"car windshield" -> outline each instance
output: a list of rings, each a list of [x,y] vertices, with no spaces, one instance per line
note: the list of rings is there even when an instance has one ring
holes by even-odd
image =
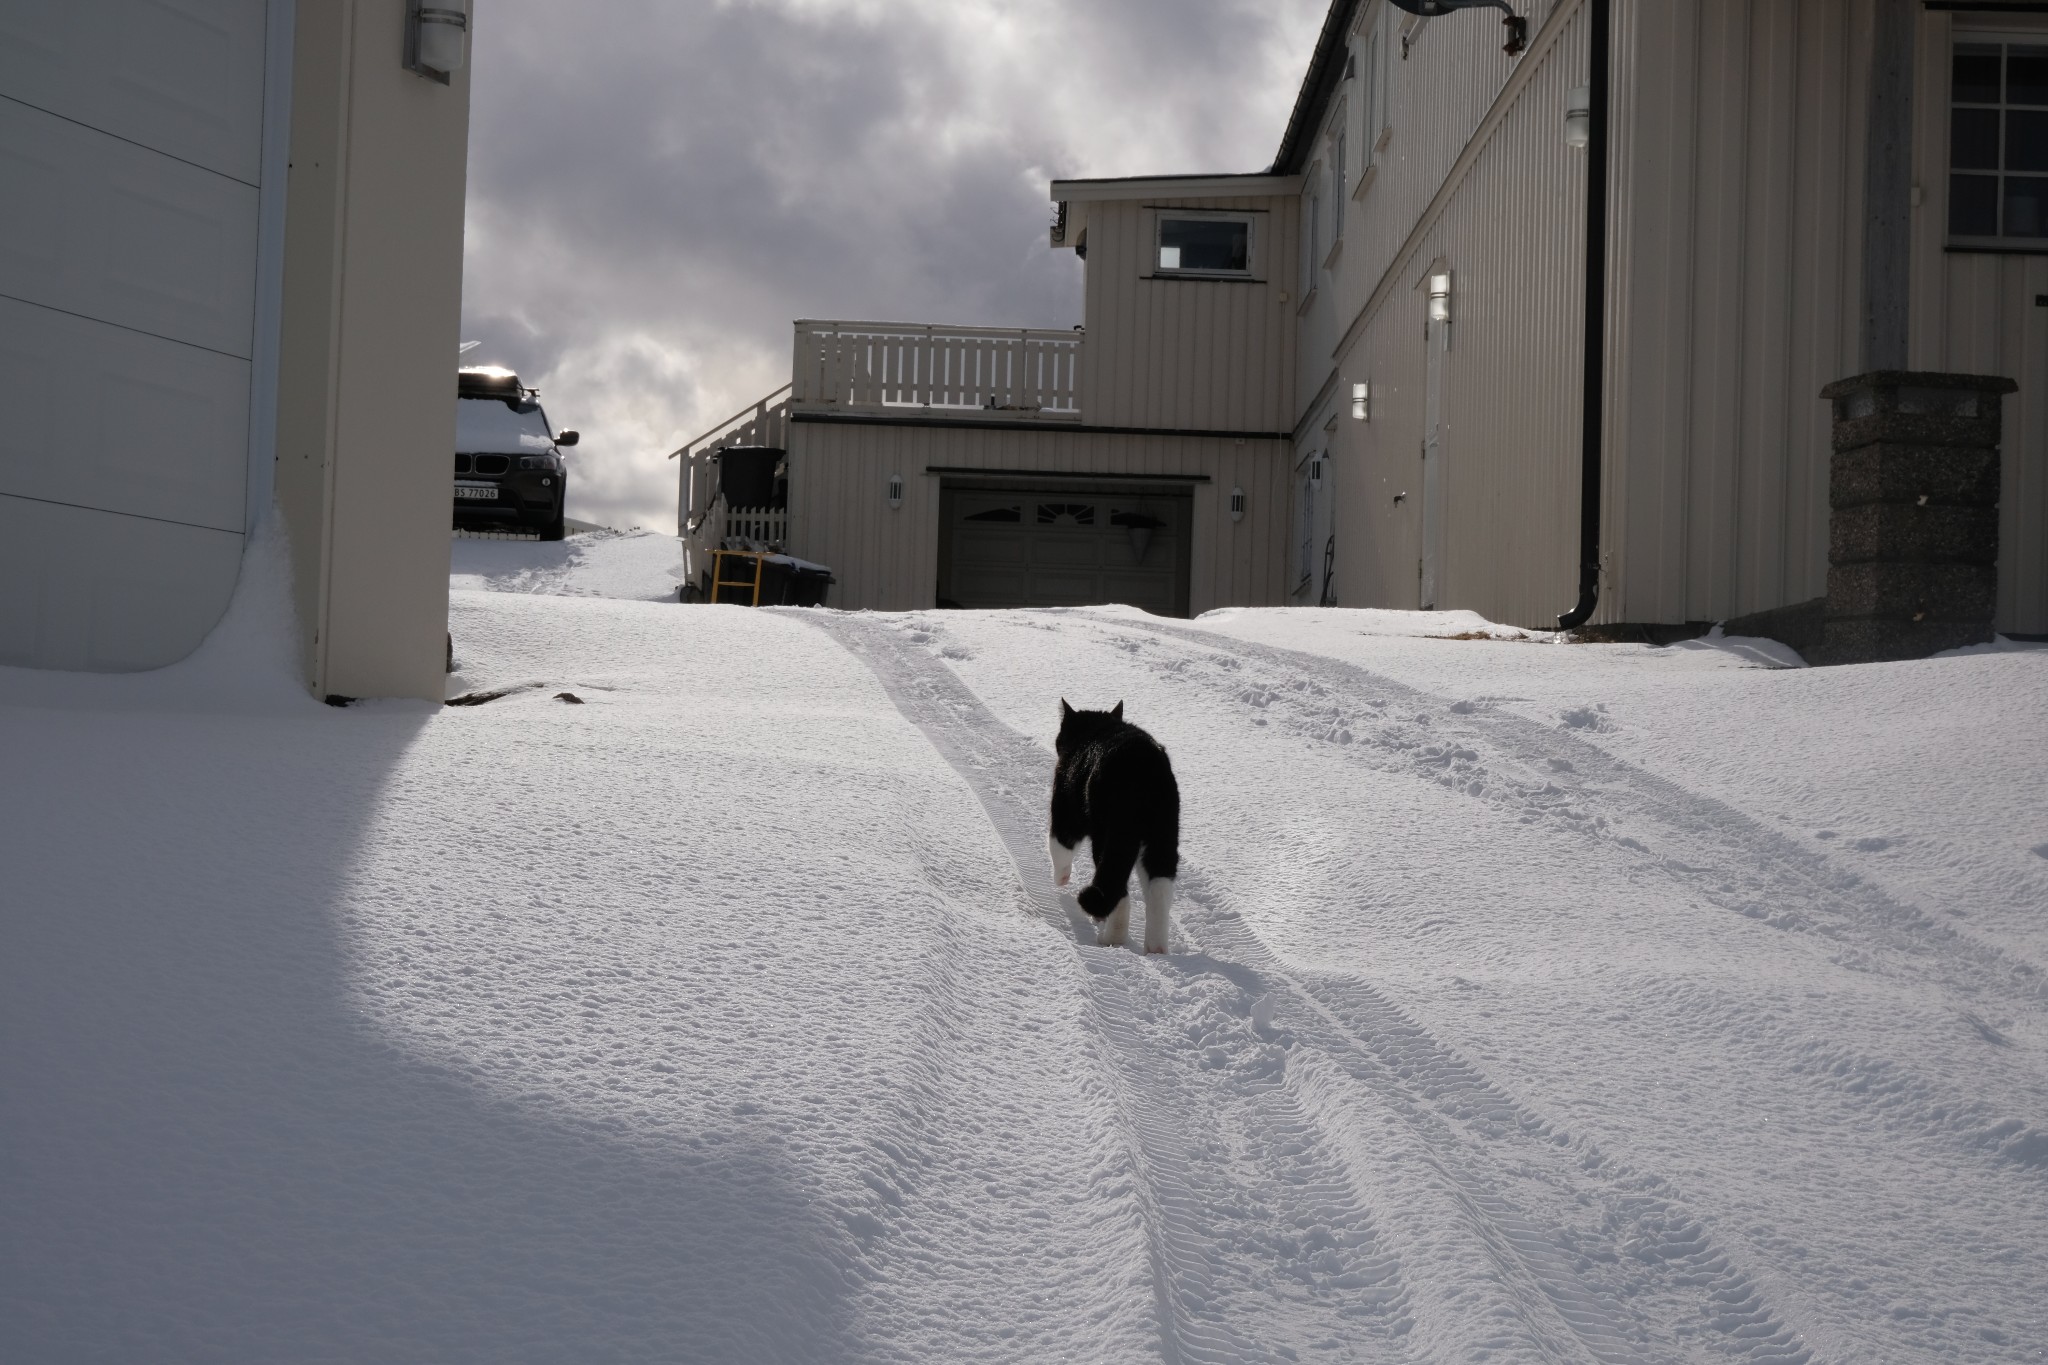
[[[456,453],[519,453],[553,450],[553,442],[545,414],[539,404],[529,401],[514,406],[498,398],[458,398]]]

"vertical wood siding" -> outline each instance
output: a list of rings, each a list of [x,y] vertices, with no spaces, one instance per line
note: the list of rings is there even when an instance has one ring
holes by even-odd
[[[1469,608],[1506,622],[1545,626],[1576,597],[1580,300],[1583,256],[1584,156],[1564,144],[1563,119],[1568,89],[1585,80],[1585,41],[1576,6],[1539,6],[1527,71],[1444,200],[1438,197],[1513,72],[1493,25],[1435,21],[1412,30],[1407,61],[1391,43],[1388,141],[1346,220],[1348,240],[1321,278],[1305,324],[1318,341],[1305,341],[1296,395],[1307,405],[1320,390],[1336,401],[1337,599],[1344,604],[1414,608],[1421,550],[1426,278],[1436,268],[1453,273],[1451,344],[1443,359],[1445,499],[1439,605]],[[1371,421],[1349,418],[1349,385],[1371,383]],[[1377,290],[1380,303],[1336,355],[1330,347]],[[1309,383],[1319,353],[1323,372]]]
[[[1240,198],[1165,198],[1091,203],[1085,290],[1086,339],[1080,358],[1080,401],[1083,418],[1091,424],[1280,433],[1292,425],[1289,405],[1295,344],[1296,202],[1291,196]],[[1146,278],[1152,274],[1155,211],[1160,208],[1252,211],[1255,215],[1254,280],[1233,281]]]
[[[2004,255],[1945,251],[1950,52],[1958,17],[1927,13],[1922,19],[1914,105],[1916,181],[1923,190],[1913,220],[1914,253],[1908,363],[1917,369],[2002,375],[2016,380],[2020,390],[2004,399],[1997,628],[2004,632],[2048,633],[2048,308],[2035,305],[2036,295],[2048,295],[2048,255]],[[2008,31],[2039,27],[2048,43],[2048,24],[2024,16],[1971,16],[1985,26]]]
[[[1828,514],[1829,413],[1817,390],[1857,368],[1863,154],[1871,14],[1869,0],[1664,0],[1629,5],[1633,107],[1624,229],[1631,253],[1613,347],[1624,400],[1608,447],[1620,482],[1610,486],[1610,526],[1617,549],[1608,618],[1653,621],[1711,620],[1816,597],[1825,591]]]
[[[1278,605],[1282,600],[1283,543],[1287,524],[1287,443],[1280,441],[1135,436],[1086,432],[990,430],[797,421],[790,428],[790,553],[830,566],[838,580],[830,600],[834,608],[896,611],[930,608],[936,600],[940,477],[924,472],[934,466],[1020,471],[1208,475],[1209,482],[1193,484],[1190,586],[1190,614],[1228,605]],[[886,505],[885,484],[891,474],[902,475],[905,493],[899,510]],[[1239,485],[1246,491],[1247,511],[1241,523],[1230,520],[1229,495]]]

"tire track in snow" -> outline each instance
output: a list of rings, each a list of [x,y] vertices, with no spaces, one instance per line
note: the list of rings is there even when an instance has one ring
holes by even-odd
[[[1784,930],[1814,934],[1841,945],[1843,966],[1883,971],[1892,953],[1934,965],[1943,985],[1961,997],[1995,996],[2034,1011],[2048,1008],[2048,972],[1954,925],[1946,924],[1726,804],[1621,760],[1569,731],[1587,715],[1575,712],[1561,729],[1471,701],[1452,701],[1342,661],[1160,621],[1072,612],[1105,632],[1136,631],[1206,652],[1213,667],[1231,676],[1195,679],[1213,688],[1229,688],[1247,708],[1270,714],[1276,702],[1298,731],[1353,748],[1355,759],[1430,780],[1502,811],[1585,837],[1610,839],[1717,905]],[[1261,681],[1245,672],[1247,664],[1271,669],[1286,681]]]
[[[1164,1358],[1177,1362],[1291,1361],[1311,1349],[1319,1359],[1409,1360],[1408,1288],[1345,1170],[1283,1083],[1270,1044],[1245,1027],[1252,1006],[1235,983],[1213,972],[1167,970],[1132,953],[1076,951],[1075,964],[1102,1038],[1097,1059],[1115,1086],[1135,1148],[1132,1174],[1150,1223],[1154,1290]],[[903,713],[972,787],[1018,869],[1018,896],[1026,909],[1078,943],[1092,939],[1092,923],[1051,887],[1044,868],[1042,799],[1050,755],[994,719],[952,673],[881,626],[852,618],[804,614],[871,667]]]
[[[1113,634],[1134,630],[1201,652],[1151,666],[1239,701],[1261,726],[1277,720],[1296,733],[1341,748],[1345,760],[1435,783],[1512,817],[1609,845],[1708,903],[1787,932],[1813,935],[1835,946],[1831,959],[1844,969],[1935,981],[1955,999],[2038,1013],[2048,1004],[2048,973],[1920,910],[1729,806],[1615,758],[1589,741],[1518,715],[1430,694],[1340,661],[1154,621],[1076,612],[1128,652],[1136,642]],[[2048,1122],[2015,1118],[1938,1078],[1822,1040],[1783,1035],[1774,1056],[1792,1058],[1865,1120],[1946,1140],[1958,1155],[2024,1178],[2048,1175]]]
[[[1286,973],[1197,869],[1184,867],[1180,938],[1198,935],[1221,950],[1156,971],[1129,953],[1077,953],[1139,1144],[1154,1226],[1157,1290],[1170,1356],[1185,1359],[1267,1359],[1287,1317],[1257,1336],[1239,1332],[1218,1305],[1256,1315],[1258,1305],[1232,1298],[1215,1273],[1219,1239],[1205,1221],[1236,1219],[1236,1232],[1285,1225],[1261,1208],[1241,1209],[1247,1191],[1325,1187],[1338,1195],[1309,1214],[1329,1250],[1354,1253],[1328,1287],[1355,1292],[1388,1347],[1409,1338],[1429,1355],[1500,1351],[1546,1360],[1632,1361],[1666,1356],[1650,1339],[1669,1336],[1620,1309],[1618,1294],[1583,1282],[1555,1233],[1506,1194],[1498,1160],[1433,1108],[1434,1090],[1475,1073],[1384,1001],[1376,1001],[1381,1020],[1409,1049],[1390,1063],[1356,1021],[1348,1022]],[[857,618],[808,617],[872,666],[891,698],[976,792],[1017,865],[1021,887],[1035,912],[1086,943],[1093,931],[1049,886],[1043,867],[1042,791],[1051,756],[994,717],[952,672],[919,647],[932,637]],[[1806,1361],[1811,1356],[1762,1304],[1757,1292],[1668,1200],[1636,1195],[1627,1215],[1606,1220],[1631,1235],[1634,1259],[1701,1302],[1701,1324],[1744,1359]],[[1335,1068],[1285,1059],[1253,1088],[1212,1086],[1195,1096],[1150,1015],[1165,1014],[1197,1048],[1206,1042],[1200,1010],[1158,995],[1161,983],[1218,976],[1237,988],[1251,1036],[1274,1046],[1309,1041]],[[1429,1283],[1403,1276],[1398,1256],[1381,1248],[1361,1191],[1377,1182],[1384,1141],[1358,1133],[1360,1109],[1387,1110],[1410,1159],[1401,1187],[1382,1196],[1421,1225],[1413,1237],[1429,1258]],[[1247,1093],[1271,1098],[1264,1120],[1244,1120],[1239,1131],[1266,1141],[1227,1171],[1218,1166],[1212,1118],[1245,1106]],[[1520,1116],[1515,1129],[1553,1153],[1561,1144],[1539,1120]],[[1505,1097],[1490,1091],[1479,1107],[1487,1115],[1519,1113]],[[1298,1158],[1310,1168],[1275,1176],[1261,1165]],[[1245,1056],[1243,1029],[1223,1060]],[[1472,1234],[1462,1241],[1444,1233],[1452,1225]]]

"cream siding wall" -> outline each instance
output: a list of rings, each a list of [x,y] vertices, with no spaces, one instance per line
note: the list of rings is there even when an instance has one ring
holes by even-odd
[[[469,86],[466,69],[444,86],[402,68],[404,0],[340,0],[298,7],[278,404],[277,499],[289,531],[306,672],[315,695],[443,697],[448,598],[450,463],[454,442],[454,372],[458,338]]]
[[[1948,153],[1949,50],[1959,26],[2048,34],[2048,19],[2019,15],[1957,15],[1930,13],[1923,15],[1915,100],[1915,178],[1922,191],[1915,215],[1909,363],[1918,369],[2003,375],[2018,381],[2019,391],[2004,400],[2001,514],[1997,628],[2006,632],[2048,633],[2048,308],[2035,305],[2036,295],[2048,295],[2048,255],[2004,255],[1945,251]]]
[[[1194,484],[1189,594],[1191,615],[1224,605],[1276,605],[1282,601],[1281,568],[1287,509],[1285,442],[1063,431],[976,430],[927,426],[794,421],[789,428],[791,553],[830,566],[838,579],[829,601],[834,608],[897,611],[931,608],[936,600],[940,477],[924,472],[932,466],[956,466],[997,471],[1070,471],[1094,474],[1208,475],[1209,482]],[[892,473],[904,478],[904,505],[892,510],[885,501],[885,483]],[[1236,485],[1246,490],[1247,510],[1242,522],[1232,522],[1227,502]]]
[[[1295,200],[1290,196],[1252,198],[1153,198],[1089,203],[1085,288],[1086,338],[1078,366],[1082,415],[1089,424],[1266,433],[1287,431],[1295,343],[1293,283],[1297,266]],[[1253,281],[1150,278],[1156,210],[1166,208],[1248,211],[1256,215]]]
[[[1712,620],[1822,595],[1827,574],[1829,415],[1819,387],[1861,368],[1858,315],[1870,0],[1616,0],[1612,133],[1607,426],[1601,620]],[[1563,0],[1533,16],[1532,48],[1510,69],[1490,25],[1451,18],[1415,25],[1383,5],[1365,7],[1354,51],[1377,26],[1388,49],[1387,135],[1349,208],[1345,237],[1304,309],[1295,394],[1297,417],[1361,379],[1373,383],[1373,422],[1337,427],[1338,597],[1349,605],[1414,606],[1421,531],[1420,464],[1426,367],[1420,280],[1437,263],[1454,273],[1452,345],[1444,360],[1448,496],[1444,603],[1543,626],[1575,598],[1584,158],[1562,146],[1565,91],[1587,79],[1585,6]],[[2000,626],[2009,630],[2048,629],[2048,471],[2040,391],[2048,360],[2043,257],[1944,254],[1939,247],[1946,145],[1947,16],[1925,18],[1919,117],[1924,196],[1916,229],[1913,365],[2012,374],[2023,388],[2009,403]],[[1365,82],[1350,80],[1336,96],[1352,129]],[[1327,176],[1326,152],[1308,173]]]
[[[1341,415],[1336,429],[1337,599],[1346,606],[1418,606],[1427,356],[1424,279],[1434,266],[1454,276],[1450,348],[1441,358],[1446,490],[1441,605],[1473,609],[1501,621],[1547,626],[1576,599],[1579,374],[1578,323],[1583,255],[1584,158],[1562,141],[1566,92],[1585,79],[1583,19],[1575,5],[1549,10],[1509,83],[1495,25],[1432,22],[1413,34],[1407,63],[1393,43],[1388,108],[1392,131],[1380,164],[1348,217],[1346,241],[1310,308],[1298,392],[1305,407],[1326,384]],[[1348,417],[1348,385],[1363,380],[1372,384],[1372,421],[1360,424]],[[1331,357],[1312,388],[1309,355]]]
[[[1863,163],[1872,16],[1869,0],[1665,1],[1625,6],[1634,73],[1626,98],[1633,109],[1623,229],[1631,248],[1609,357],[1619,396],[1609,449],[1610,539],[1616,551],[1607,618],[1646,621],[1713,620],[1821,596],[1826,588],[1830,419],[1818,389],[1861,368],[1859,340]]]
[[[1504,87],[1523,64],[1542,57],[1555,40],[1544,35],[1560,0],[1543,0],[1525,7],[1533,40],[1529,53],[1513,59],[1501,51],[1501,28],[1490,14],[1462,14],[1426,21],[1405,15],[1382,0],[1369,0],[1361,9],[1350,39],[1351,54],[1362,69],[1369,59],[1372,33],[1378,32],[1385,83],[1385,124],[1375,147],[1366,147],[1364,109],[1369,82],[1362,74],[1342,82],[1323,118],[1326,128],[1341,114],[1347,127],[1346,218],[1342,240],[1333,243],[1325,228],[1325,262],[1319,262],[1312,296],[1299,304],[1302,349],[1296,366],[1294,416],[1303,416],[1332,374],[1338,343],[1385,280],[1406,270],[1413,256],[1407,239],[1440,193]],[[1310,176],[1320,180],[1327,218],[1333,167],[1326,151],[1311,155]],[[1409,51],[1402,56],[1402,34],[1407,34]]]

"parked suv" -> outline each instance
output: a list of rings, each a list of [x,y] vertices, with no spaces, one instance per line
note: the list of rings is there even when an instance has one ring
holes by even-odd
[[[566,472],[560,448],[577,445],[580,434],[573,430],[553,434],[534,390],[523,387],[515,372],[494,366],[459,369],[453,513],[454,526],[465,529],[535,530],[543,540],[561,540],[565,531]]]

